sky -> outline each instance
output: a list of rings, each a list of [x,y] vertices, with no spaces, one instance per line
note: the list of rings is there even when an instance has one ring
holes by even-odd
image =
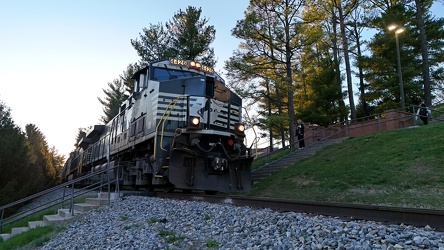
[[[45,136],[49,147],[55,147],[61,155],[67,155],[74,150],[74,144],[79,128],[85,128],[95,124],[102,124],[99,120],[103,113],[98,97],[104,97],[103,90],[108,88],[108,83],[119,77],[130,63],[139,62],[139,58],[129,40],[138,38],[143,29],[151,24],[165,23],[171,19],[175,13],[190,6],[202,8],[202,17],[209,19],[209,24],[216,28],[216,38],[212,46],[218,60],[216,71],[223,71],[223,62],[229,58],[240,42],[231,36],[231,29],[235,27],[236,21],[242,19],[249,0],[229,0],[219,1],[197,0],[174,0],[160,1],[138,0],[126,1],[104,0],[82,0],[70,1],[48,0],[20,0],[14,1],[0,0],[0,100],[11,109],[11,114],[15,124],[24,130],[27,124],[35,124]]]
[[[189,6],[202,7],[202,17],[209,19],[209,24],[216,28],[216,39],[212,45],[218,62],[215,69],[223,74],[223,65],[238,47],[240,41],[231,36],[231,31],[235,26],[237,20],[243,19],[249,0],[165,0],[161,1],[145,0],[120,1],[114,0],[81,0],[71,1],[49,0],[0,0],[0,100],[10,109],[15,124],[24,130],[26,125],[31,123],[37,126],[45,136],[49,147],[55,147],[61,155],[67,156],[74,148],[75,139],[79,129],[99,124],[103,106],[99,102],[97,97],[104,97],[103,90],[108,88],[108,84],[125,71],[128,64],[139,61],[139,57],[129,41],[138,38],[143,29],[151,24],[166,23],[180,10],[184,10]],[[444,17],[443,5],[439,5],[432,11],[436,17]]]

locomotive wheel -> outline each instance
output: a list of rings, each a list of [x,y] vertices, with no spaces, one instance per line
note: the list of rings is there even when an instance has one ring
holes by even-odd
[[[217,194],[218,191],[208,190],[203,191],[205,192],[205,194],[209,195],[213,195]]]
[[[182,189],[182,192],[188,194],[190,194],[192,191],[192,189]]]
[[[170,184],[166,184],[163,188],[164,192],[170,193],[174,191],[174,185]]]

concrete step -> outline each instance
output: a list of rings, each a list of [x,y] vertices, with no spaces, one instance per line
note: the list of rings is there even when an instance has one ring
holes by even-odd
[[[30,221],[29,223],[28,221],[28,226],[30,229],[34,229],[34,228],[46,226],[46,223],[43,221]]]
[[[66,219],[74,217],[73,216],[73,214],[76,215],[77,213],[81,213],[81,212],[74,209],[73,211],[70,211],[70,209],[59,209],[58,211],[58,215],[61,216],[61,217]]]
[[[77,211],[82,212],[86,212],[90,210],[95,209],[101,206],[97,205],[96,205],[88,203],[77,203],[75,204],[74,205],[74,209]]]
[[[86,198],[86,203],[87,203],[99,206],[106,205],[108,204],[108,198]]]
[[[0,234],[0,239],[1,237],[4,241],[10,238],[11,236],[11,234]]]
[[[43,216],[43,221],[47,224],[49,225],[58,223],[65,220],[65,218],[61,217],[61,216],[57,214],[55,215],[47,215]]]
[[[58,223],[67,219],[71,218],[77,214],[80,214],[87,211],[98,208],[102,205],[108,204],[108,197],[110,197],[110,200],[117,200],[119,197],[118,193],[112,193],[102,192],[98,194],[98,198],[87,198],[85,203],[77,203],[72,205],[74,210],[73,214],[69,209],[59,209],[57,214],[53,215],[44,215],[42,221],[34,221],[28,222],[28,227],[22,227],[12,228],[10,234],[0,234],[0,236],[3,240],[7,240],[12,236],[28,231],[30,229]]]
[[[15,227],[17,228],[12,228],[11,231],[11,236],[13,236],[21,233],[24,232],[28,231],[31,228],[27,227]]]
[[[102,192],[98,193],[98,198],[107,199],[108,199],[109,196],[111,200],[115,200],[119,198],[119,194],[114,192],[110,193],[106,192]]]

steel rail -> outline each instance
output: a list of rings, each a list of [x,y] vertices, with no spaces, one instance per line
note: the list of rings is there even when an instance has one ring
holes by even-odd
[[[444,210],[422,209],[417,208],[397,207],[356,204],[334,203],[312,201],[290,200],[252,197],[230,196],[215,196],[200,194],[168,193],[162,193],[160,192],[155,194],[156,197],[197,201],[204,201],[212,203],[219,203],[230,204],[238,206],[249,206],[253,208],[267,208],[283,212],[295,212],[315,215],[316,214],[335,217],[346,221],[357,220],[369,220],[379,222],[386,224],[403,224],[423,227],[428,225],[438,231],[444,231]]]

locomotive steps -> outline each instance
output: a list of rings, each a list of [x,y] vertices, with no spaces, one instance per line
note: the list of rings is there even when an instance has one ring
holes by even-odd
[[[16,227],[11,229],[11,233],[4,234],[0,234],[0,237],[4,240],[6,240],[13,236],[27,231],[35,228],[40,227],[57,224],[75,217],[76,216],[97,208],[108,203],[109,200],[116,200],[120,197],[118,193],[111,193],[99,192],[97,198],[86,198],[85,203],[77,203],[73,204],[73,211],[70,211],[70,209],[58,209],[57,214],[53,215],[44,215],[41,221],[29,221],[27,227]]]

